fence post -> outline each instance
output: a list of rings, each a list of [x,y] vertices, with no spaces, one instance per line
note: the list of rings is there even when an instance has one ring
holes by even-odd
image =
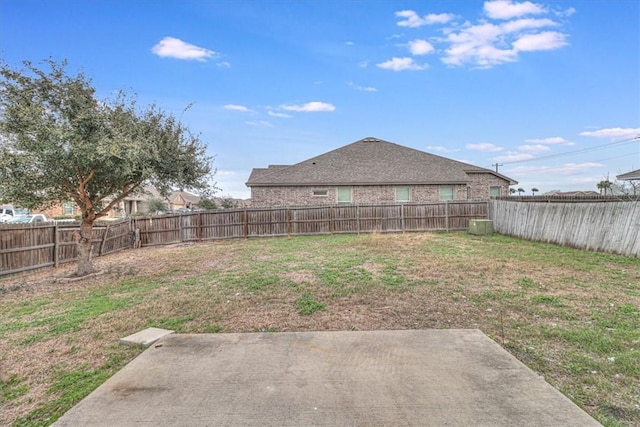
[[[330,234],[334,234],[335,228],[335,213],[334,211],[335,207],[333,206],[329,206],[329,226]]]
[[[401,227],[402,233],[405,233],[405,227],[404,216],[405,206],[407,205],[400,205],[400,210],[401,210],[400,214],[401,220]]]
[[[202,213],[200,212],[197,217],[198,219],[198,228],[197,226],[196,231],[197,235],[196,236],[198,241],[202,241],[203,231],[203,226]]]
[[[54,225],[54,251],[53,255],[54,267],[58,267],[59,263],[59,257],[58,253],[59,243],[59,234],[58,225],[56,222]]]
[[[99,249],[99,253],[98,256],[102,256],[104,247],[110,227],[110,225],[107,225],[104,232],[102,241]]]
[[[357,230],[357,234],[360,234],[360,204],[356,205],[356,214]]]
[[[291,209],[289,208],[287,208],[286,215],[286,220],[287,236],[290,237],[291,233]]]
[[[243,232],[244,238],[248,238],[249,225],[248,224],[248,214],[246,209],[244,210],[243,211]]]
[[[447,199],[445,202],[445,225],[446,231],[449,231],[450,226],[449,217],[449,202]]]

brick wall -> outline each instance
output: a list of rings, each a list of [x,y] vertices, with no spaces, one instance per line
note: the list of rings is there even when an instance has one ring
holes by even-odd
[[[259,207],[292,206],[302,206],[332,204],[337,203],[337,186],[291,186],[289,187],[251,187],[251,206]],[[468,190],[471,200],[488,200],[490,196],[490,186],[501,186],[501,195],[508,195],[509,182],[489,174],[470,174],[471,181],[467,184],[453,185],[454,195],[454,200],[468,200]],[[352,186],[352,202],[356,204],[383,203],[396,203],[396,186]],[[411,202],[440,201],[440,185],[409,185]],[[320,196],[314,195],[314,190],[326,190],[326,196]]]
[[[493,185],[501,188],[501,196],[509,196],[509,182],[494,175],[486,173],[488,174],[469,174],[471,181],[468,186],[471,188],[471,200],[486,200],[490,199],[490,189]]]

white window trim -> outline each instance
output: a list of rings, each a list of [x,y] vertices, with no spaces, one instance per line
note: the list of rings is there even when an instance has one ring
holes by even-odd
[[[328,197],[328,189],[313,189],[312,192],[312,197]],[[316,194],[316,192],[324,192],[324,194]]]
[[[439,193],[439,200],[442,201],[455,200],[455,186],[453,185],[439,185],[439,189],[438,187]],[[442,188],[445,187],[450,187],[451,189],[451,198],[443,199],[442,196]]]
[[[411,187],[409,186],[396,186],[395,189],[395,202],[398,203],[407,203],[411,201]],[[399,188],[406,189],[407,191],[407,199],[405,200],[399,200],[398,195],[398,189],[401,189]]]
[[[351,187],[337,187],[336,192],[336,203],[341,204],[346,204],[353,203],[353,188]],[[340,194],[340,189],[348,189],[350,197],[349,201],[340,201],[339,198]]]

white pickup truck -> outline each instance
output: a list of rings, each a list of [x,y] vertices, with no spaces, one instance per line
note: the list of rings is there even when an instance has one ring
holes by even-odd
[[[8,224],[29,223],[29,224],[50,222],[49,221],[44,214],[31,214],[27,215],[14,216],[10,219],[5,222]]]

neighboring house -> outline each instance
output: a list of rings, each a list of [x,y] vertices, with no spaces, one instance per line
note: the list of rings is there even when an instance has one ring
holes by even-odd
[[[629,181],[640,180],[640,169],[623,174],[615,176],[619,180],[627,180]]]
[[[147,214],[148,212],[149,202],[154,199],[159,199],[164,200],[164,199],[153,185],[145,185],[142,192],[137,194],[127,196],[112,209],[113,214],[108,216],[124,217],[136,214]]]
[[[367,138],[293,165],[272,165],[267,168],[254,168],[246,184],[251,190],[251,206],[262,206],[313,205],[351,203],[355,204],[417,202],[448,200],[487,200],[492,196],[509,195],[509,186],[517,184],[514,180],[494,171],[428,153],[375,138]]]
[[[46,209],[38,211],[43,214],[48,218],[74,217],[82,214],[78,206],[74,202],[70,201],[60,202]]]
[[[169,207],[171,210],[184,209],[197,209],[200,201],[200,196],[195,195],[184,191],[175,191],[168,197],[169,203]]]

